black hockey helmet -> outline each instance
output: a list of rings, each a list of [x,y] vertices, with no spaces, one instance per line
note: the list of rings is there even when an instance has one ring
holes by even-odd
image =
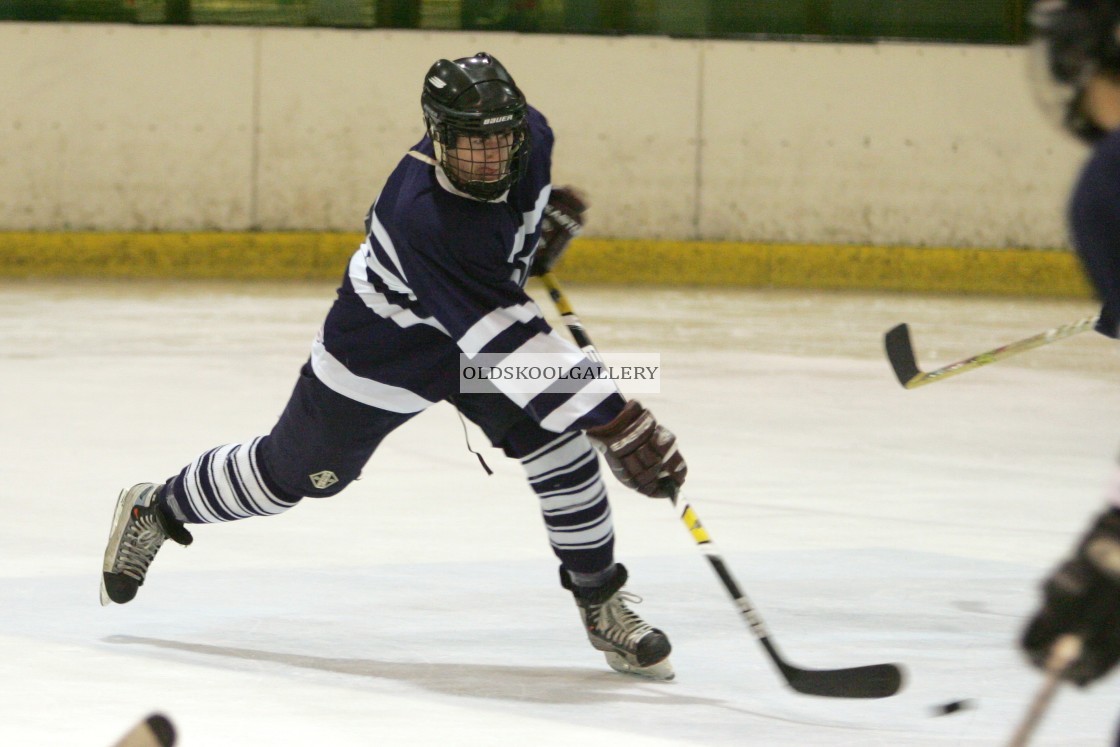
[[[1033,37],[1030,54],[1032,83],[1043,110],[1053,119],[1078,138],[1091,143],[1102,138],[1106,132],[1083,111],[1084,87],[1096,73],[1105,73],[1120,76],[1120,0],[1035,0],[1030,15]]]
[[[494,199],[511,187],[525,173],[529,145],[526,119],[528,107],[525,97],[501,63],[484,51],[473,56],[454,60],[441,59],[434,63],[425,76],[421,104],[428,133],[435,145],[437,158],[452,184],[463,192],[480,199]],[[485,173],[475,173],[470,163],[488,161]]]

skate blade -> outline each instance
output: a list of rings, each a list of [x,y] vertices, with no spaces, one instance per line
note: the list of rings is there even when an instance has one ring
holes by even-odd
[[[642,667],[630,664],[622,655],[614,652],[604,652],[607,662],[614,670],[624,674],[660,681],[670,681],[674,679],[675,673],[668,658],[647,667]]]

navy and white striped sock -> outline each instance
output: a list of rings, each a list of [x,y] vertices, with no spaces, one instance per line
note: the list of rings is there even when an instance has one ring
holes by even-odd
[[[189,523],[211,523],[278,514],[296,505],[301,498],[284,495],[269,485],[262,471],[257,451],[263,437],[259,437],[246,444],[225,445],[207,451],[182,470],[169,484],[164,496],[168,507],[179,520]]]
[[[586,436],[581,431],[562,435],[520,459],[531,486],[539,498],[548,537],[554,551],[567,569],[580,573],[596,573],[613,565],[613,524],[606,489],[601,477],[597,456]]]

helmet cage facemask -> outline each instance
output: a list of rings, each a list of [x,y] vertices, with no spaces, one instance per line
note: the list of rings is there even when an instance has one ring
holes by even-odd
[[[1101,15],[1104,4],[1051,1],[1036,3],[1030,20],[1035,29],[1029,52],[1030,78],[1036,99],[1046,117],[1083,142],[1093,145],[1108,133],[1096,123],[1085,109],[1086,86],[1097,73],[1120,71],[1120,44],[1115,17]]]
[[[462,113],[445,110],[434,115],[427,110],[433,107],[429,104],[425,109],[428,133],[434,144],[436,157],[448,179],[455,188],[477,199],[486,200],[497,199],[524,175],[528,162],[528,133],[524,110]],[[477,170],[494,173],[473,173]]]

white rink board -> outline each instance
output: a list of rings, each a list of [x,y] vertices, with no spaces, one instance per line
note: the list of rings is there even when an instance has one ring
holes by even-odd
[[[245,228],[249,224],[252,183],[253,35],[242,30],[163,28],[87,25],[0,24],[4,79],[0,94],[0,227],[5,230],[195,230]]]
[[[424,71],[438,56],[462,56],[484,49],[504,60],[529,96],[550,117],[558,136],[554,181],[581,185],[593,199],[589,237],[1052,248],[1065,245],[1062,210],[1069,179],[1084,152],[1042,119],[1027,87],[1025,50],[1017,47],[898,44],[849,45],[698,41],[661,38],[286,29],[164,28],[131,26],[0,24],[9,84],[0,89],[0,230],[356,230],[391,167],[420,136],[419,90]]]
[[[437,35],[376,35],[353,31],[276,29],[262,35],[262,60],[260,122],[260,190],[259,213],[261,225],[283,230],[322,226],[349,231],[361,231],[364,214],[377,195],[386,176],[421,135],[419,89],[428,66],[439,56],[446,41]],[[309,46],[320,53],[308,55]]]
[[[1063,246],[1066,235],[1062,222],[1066,192],[1085,152],[1043,118],[1029,90],[1024,49],[999,46],[885,44],[738,44],[710,43],[705,54],[703,192],[702,234],[756,236],[796,243],[913,243],[936,246]]]

